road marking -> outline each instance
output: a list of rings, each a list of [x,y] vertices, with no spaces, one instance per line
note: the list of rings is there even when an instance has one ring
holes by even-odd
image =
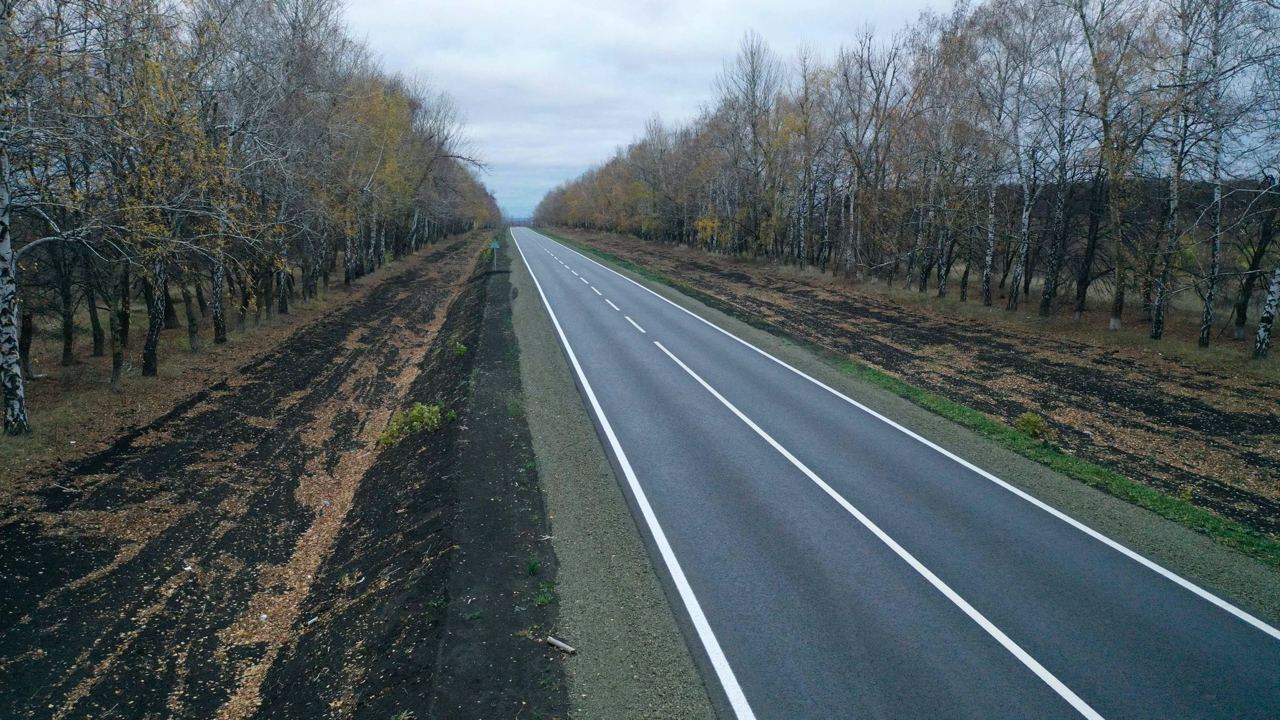
[[[755,720],[755,716],[717,639],[695,595],[617,438],[541,286],[512,230],[512,237],[558,334],[561,342],[631,490],[632,494],[668,570],[724,691],[738,720]]]
[[[1232,615],[1275,639],[1280,641],[1280,630],[1231,603],[1053,507],[946,449],[789,364],[636,281],[565,245],[569,251],[630,283],[830,393],[874,418],[887,424],[1063,522]]]
[[[596,293],[598,296],[602,296],[602,294],[598,289],[593,286],[591,286],[592,291]]]
[[[628,316],[624,316],[627,321],[640,332],[643,334],[646,332],[644,329]]]
[[[620,308],[613,303],[612,301],[607,298],[605,300],[606,304],[607,303],[616,311],[620,312]]]
[[[578,271],[570,271],[576,276],[580,275],[576,272]]]
[[[1063,698],[1084,717],[1093,720],[1103,720],[1102,716],[1091,707],[963,598],[815,473],[659,342],[653,341],[656,346],[721,403],[842,507],[948,599]]]
[[[586,278],[579,276],[579,279],[585,284],[591,285],[590,284],[589,282]]]

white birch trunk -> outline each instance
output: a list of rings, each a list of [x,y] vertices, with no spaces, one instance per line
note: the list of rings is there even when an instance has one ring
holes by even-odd
[[[1253,357],[1259,359],[1267,357],[1271,335],[1280,299],[1280,266],[1273,271],[1257,330]]]
[[[19,340],[17,320],[17,295],[15,258],[12,245],[9,181],[10,170],[7,146],[0,143],[0,392],[3,396],[4,408],[3,432],[8,435],[28,434],[31,429],[26,410],[24,384],[19,357]]]
[[[1212,130],[1212,162],[1213,203],[1211,214],[1210,262],[1205,294],[1198,345],[1202,347],[1208,347],[1211,339],[1214,311],[1221,269],[1222,223],[1222,195],[1223,113],[1224,79],[1220,77],[1227,11],[1226,3],[1219,0],[1213,6],[1213,24],[1210,48],[1210,77],[1212,85],[1209,111]]]
[[[993,302],[992,277],[995,249],[996,229],[995,211],[996,183],[994,175],[988,189],[986,240],[982,278],[982,301],[984,306],[991,306]]]

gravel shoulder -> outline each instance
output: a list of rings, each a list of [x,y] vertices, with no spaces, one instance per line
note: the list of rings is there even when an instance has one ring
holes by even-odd
[[[1212,539],[1035,463],[885,390],[843,372],[833,360],[716,310],[670,287],[646,279],[621,268],[610,266],[619,272],[889,418],[1018,487],[1067,514],[1188,579],[1228,599],[1272,624],[1280,623],[1280,571],[1219,544]],[[1135,572],[1145,571],[1135,564]]]
[[[579,651],[565,663],[572,718],[714,718],[714,711],[632,515],[576,385],[554,329],[526,267],[506,237],[506,246],[511,249],[512,320],[520,351],[524,404],[558,562],[559,630]]]

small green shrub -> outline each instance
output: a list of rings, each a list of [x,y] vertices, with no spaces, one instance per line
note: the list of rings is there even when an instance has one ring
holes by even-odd
[[[536,606],[541,607],[546,606],[555,601],[554,590],[554,584],[550,582],[543,582],[540,586],[539,592],[534,596],[533,601]]]
[[[1057,435],[1056,431],[1047,424],[1043,417],[1035,413],[1027,412],[1018,416],[1013,423],[1013,427],[1020,432],[1029,437],[1046,441],[1052,441],[1056,439]]]
[[[421,403],[415,403],[408,411],[395,414],[379,438],[378,443],[379,448],[392,446],[411,434],[421,430],[436,431],[444,424],[444,411],[440,405],[425,405]]]
[[[539,574],[541,565],[539,560],[536,558],[529,558],[526,564],[526,568],[529,575],[532,576]]]
[[[449,345],[455,355],[456,356],[460,357],[466,354],[467,350],[466,346],[456,338],[450,338]]]

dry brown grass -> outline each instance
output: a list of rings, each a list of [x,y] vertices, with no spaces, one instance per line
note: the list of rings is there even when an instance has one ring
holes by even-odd
[[[1149,324],[1140,316],[1140,304],[1130,301],[1121,331],[1106,330],[1110,318],[1109,299],[1092,291],[1088,309],[1078,321],[1068,307],[1058,307],[1054,316],[1047,319],[1038,316],[1039,286],[1033,284],[1031,299],[1014,312],[1004,310],[1004,298],[997,298],[993,307],[983,307],[980,298],[981,286],[971,280],[968,302],[960,302],[958,282],[953,277],[948,297],[936,298],[936,287],[924,293],[874,281],[858,283],[836,279],[830,280],[845,291],[880,295],[917,310],[944,317],[969,319],[1010,330],[1019,330],[1057,339],[1069,340],[1127,352],[1144,360],[1169,360],[1202,369],[1257,378],[1268,381],[1280,381],[1280,363],[1269,361],[1258,362],[1251,358],[1253,333],[1256,329],[1256,310],[1245,340],[1233,340],[1229,329],[1223,334],[1220,327],[1229,315],[1220,315],[1210,348],[1198,347],[1200,309],[1186,306],[1183,302],[1175,303],[1167,313],[1164,339],[1154,340],[1149,337]]]
[[[111,357],[93,357],[86,312],[77,319],[76,364],[61,367],[61,342],[55,319],[38,326],[32,345],[32,370],[38,377],[26,383],[28,410],[34,433],[28,437],[0,437],[0,497],[24,479],[46,474],[53,466],[77,459],[104,448],[127,428],[144,425],[173,408],[177,401],[227,378],[253,357],[278,345],[296,330],[324,316],[344,303],[363,296],[387,276],[403,271],[410,263],[419,262],[439,245],[431,245],[408,259],[386,265],[347,288],[337,281],[320,297],[309,302],[293,301],[288,315],[265,316],[257,324],[250,314],[244,331],[237,330],[235,308],[228,307],[228,343],[221,345],[212,344],[211,318],[200,318],[201,351],[190,353],[185,325],[160,334],[158,377],[141,377],[141,349],[147,322],[145,307],[136,303],[131,310],[130,345],[125,354],[126,369],[120,394],[110,391]],[[177,307],[180,321],[184,319],[182,308]]]

